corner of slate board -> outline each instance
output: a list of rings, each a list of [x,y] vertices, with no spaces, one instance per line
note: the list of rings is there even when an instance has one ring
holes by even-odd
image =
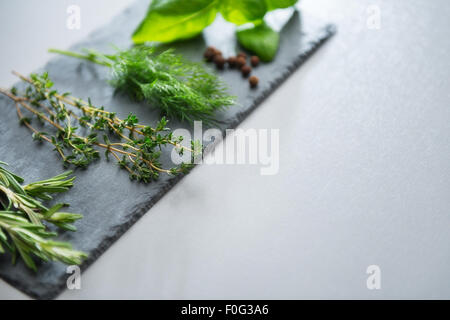
[[[166,193],[183,177],[173,177],[163,176],[156,182],[146,185],[130,181],[126,172],[103,160],[93,164],[86,170],[76,170],[77,179],[71,192],[58,196],[55,201],[70,203],[73,211],[83,213],[85,217],[77,223],[78,232],[73,233],[65,232],[61,233],[59,239],[63,241],[70,241],[76,249],[86,251],[90,255],[80,268],[84,271],[90,265],[158,201]],[[231,94],[237,97],[237,105],[217,115],[222,122],[221,129],[234,128],[329,38],[335,33],[335,27],[321,22],[300,13],[296,13],[282,30],[280,49],[274,62],[260,65],[255,71],[261,82],[257,90],[249,90],[245,79],[241,78],[238,72],[221,72],[220,76],[229,85]],[[120,95],[116,95],[106,82],[108,74],[105,68],[65,57],[55,57],[42,69],[48,71],[57,88],[83,98],[91,97],[94,104],[103,105],[122,116],[132,112],[137,114],[142,122],[152,124],[157,121],[158,115]],[[63,168],[59,159],[48,145],[40,145],[33,142],[27,129],[19,126],[13,103],[3,96],[0,96],[0,109],[2,113],[0,132],[2,139],[0,146],[1,160],[11,164],[10,169],[30,181],[52,176],[62,172]],[[20,260],[15,267],[11,265],[10,255],[0,255],[0,277],[13,286],[34,298],[41,299],[53,299],[66,288],[66,267],[60,263],[38,263],[39,271],[35,273],[26,268]],[[111,50],[111,43],[122,48],[130,47],[129,36],[135,26],[128,21],[138,21],[146,10],[146,3],[137,2],[118,16],[108,25],[95,31],[84,41],[70,48],[74,51],[84,47],[102,50]],[[191,41],[186,41],[175,44],[176,50],[193,60],[200,60],[199,54],[206,46],[205,40],[199,37]],[[171,123],[172,129],[187,125],[179,123]],[[169,159],[169,150],[162,154],[163,159]]]

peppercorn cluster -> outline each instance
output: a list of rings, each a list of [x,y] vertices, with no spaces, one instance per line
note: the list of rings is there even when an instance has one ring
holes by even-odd
[[[227,64],[230,69],[236,69],[240,71],[243,77],[248,78],[249,83],[251,88],[255,88],[258,86],[259,80],[256,76],[250,76],[252,72],[252,67],[255,68],[260,64],[260,58],[257,56],[250,56],[250,62],[251,66],[247,64],[247,53],[241,52],[236,56],[232,56],[224,59],[222,52],[213,46],[206,47],[204,54],[204,58],[209,62],[213,62],[219,70],[223,70]]]

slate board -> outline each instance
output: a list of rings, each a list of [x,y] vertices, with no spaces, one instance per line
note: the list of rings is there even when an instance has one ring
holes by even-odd
[[[142,184],[130,181],[127,172],[102,159],[85,170],[76,170],[76,186],[65,195],[59,196],[54,200],[71,204],[71,212],[84,213],[84,218],[76,223],[78,232],[61,232],[58,239],[71,242],[75,248],[87,252],[90,256],[81,267],[83,271],[91,264],[182,178],[162,175],[159,180],[150,184]],[[216,116],[222,123],[220,129],[234,128],[273,91],[327,39],[335,33],[335,27],[296,12],[285,25],[282,31],[280,49],[274,62],[259,66],[254,73],[261,79],[258,90],[249,90],[247,81],[236,71],[221,71],[220,75],[230,88],[230,92],[237,97],[237,105]],[[117,112],[121,118],[131,112],[137,114],[143,123],[154,124],[159,117],[158,113],[123,96],[117,95],[107,83],[109,69],[66,57],[55,57],[41,70],[46,70],[60,91],[70,91],[73,95],[84,99],[91,98],[94,105],[103,105],[109,110]],[[49,144],[38,144],[32,141],[29,131],[18,124],[13,103],[6,97],[0,95],[0,160],[11,164],[10,168],[29,182],[52,176],[64,171],[60,160]],[[39,271],[35,273],[26,268],[21,261],[12,267],[9,254],[0,255],[0,277],[33,298],[46,299],[54,298],[66,288],[66,266],[60,263],[38,263]],[[120,48],[131,47],[130,36],[136,24],[146,12],[147,3],[140,1],[124,11],[106,26],[94,32],[84,41],[70,49],[91,48],[106,52],[113,52],[112,44]],[[217,46],[227,55],[237,50],[233,32],[225,22],[218,21],[211,26],[202,36],[174,44],[176,50],[192,60],[202,60],[201,54],[206,46],[211,44]],[[171,122],[170,128],[190,127],[184,123]],[[163,154],[163,159],[168,159],[169,150]]]

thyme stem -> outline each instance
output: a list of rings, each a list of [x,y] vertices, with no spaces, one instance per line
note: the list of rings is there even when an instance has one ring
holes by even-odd
[[[146,182],[157,179],[160,173],[171,174],[176,174],[188,171],[193,165],[183,163],[179,166],[164,170],[159,162],[160,150],[166,145],[173,145],[181,155],[186,150],[196,150],[181,145],[181,137],[173,137],[172,133],[166,127],[167,122],[164,118],[153,128],[138,123],[137,117],[131,113],[126,119],[120,119],[113,113],[93,106],[90,101],[86,102],[51,89],[53,84],[46,73],[40,76],[34,75],[28,78],[16,72],[12,72],[29,85],[23,94],[19,94],[15,88],[10,90],[0,89],[0,92],[14,101],[20,122],[33,132],[33,139],[45,141],[53,145],[65,164],[85,167],[95,160],[99,158],[99,153],[94,147],[104,148],[106,157],[111,154],[117,161],[120,166],[128,171],[131,179],[135,179]],[[56,135],[41,132],[31,125],[31,120],[23,115],[21,107],[25,109],[40,120],[56,129]],[[120,141],[110,142],[107,134],[104,135],[104,143],[98,141],[97,134],[102,131],[111,134]],[[90,132],[87,136],[80,134],[78,128],[74,126],[75,121]],[[72,107],[82,112],[82,116],[77,115],[67,107]],[[128,130],[128,136],[124,133]],[[43,112],[37,109],[42,108]]]

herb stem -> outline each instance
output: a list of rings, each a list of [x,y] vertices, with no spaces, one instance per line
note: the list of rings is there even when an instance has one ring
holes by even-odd
[[[54,49],[48,51],[93,62],[110,68],[113,77],[109,83],[117,89],[126,93],[137,100],[146,102],[153,108],[158,108],[163,116],[170,118],[176,118],[181,121],[187,121],[191,123],[202,120],[205,124],[212,124],[217,122],[213,117],[215,112],[226,108],[234,104],[235,98],[228,94],[225,83],[221,81],[217,75],[212,73],[200,63],[188,61],[181,56],[176,54],[171,49],[160,53],[152,46],[138,46],[109,55],[86,49],[86,54]]]
[[[30,84],[23,93],[19,94],[15,87],[10,90],[0,89],[0,92],[14,101],[19,120],[32,132],[34,140],[43,140],[53,145],[65,163],[81,167],[85,167],[94,160],[99,158],[99,152],[94,147],[105,148],[105,155],[112,154],[120,166],[130,172],[130,178],[148,182],[158,178],[158,173],[174,174],[186,172],[192,165],[183,163],[179,166],[168,169],[162,168],[159,162],[161,148],[166,145],[180,147],[177,151],[181,155],[183,150],[190,149],[180,145],[181,137],[173,137],[166,125],[168,121],[163,118],[155,128],[139,124],[136,116],[131,114],[124,120],[119,119],[116,115],[101,108],[96,108],[92,104],[73,97],[67,98],[69,94],[60,94],[55,90],[50,90],[53,84],[46,73],[41,76],[33,75],[29,78],[23,76],[16,72],[12,72],[24,81]],[[24,117],[20,108],[24,108],[40,120],[48,124],[58,130],[54,135],[39,131],[31,125],[31,119]],[[110,142],[107,134],[104,135],[104,143],[97,141],[97,134],[101,131],[106,131],[118,137],[121,141]],[[88,135],[79,135],[74,120],[92,132]],[[70,106],[82,112],[84,116],[79,116],[65,106]],[[129,131],[128,136],[124,134],[125,130]],[[138,133],[139,137],[135,137],[134,133]],[[42,113],[38,108],[44,108]],[[65,150],[69,150],[66,156]],[[122,159],[119,155],[123,155]]]
[[[103,113],[109,116],[111,113],[105,110],[102,110],[95,108],[90,107],[88,102],[76,98],[72,96],[63,96],[55,92],[55,97],[64,102],[72,106],[77,108],[86,113],[91,114],[95,112]],[[136,127],[124,126],[125,128],[142,136],[146,135],[141,131],[136,129],[135,127],[139,128],[143,129],[147,126],[137,124]],[[195,152],[192,149],[187,147],[173,141],[168,141],[168,143],[180,149],[185,150],[189,152]],[[15,71],[11,72],[22,80],[31,84],[34,82],[29,78],[26,77]],[[116,117],[115,116],[113,120],[106,116],[105,120],[113,124],[120,124],[122,120]],[[14,100],[22,98],[20,98],[10,95],[9,92],[0,88],[0,92],[3,93]],[[119,133],[121,137],[129,141],[133,141],[125,136]],[[119,132],[112,126],[110,126],[117,134]],[[77,103],[73,101],[79,102]],[[45,90],[49,91],[48,89]]]
[[[47,52],[59,54],[76,58],[85,60],[104,66],[111,67],[111,64],[105,61],[101,61],[97,59],[95,54],[91,53],[86,55],[74,52],[56,49],[50,48]]]
[[[41,222],[53,223],[56,227],[70,231],[76,231],[76,227],[72,223],[81,218],[82,215],[58,211],[63,207],[68,205],[59,203],[48,209],[41,200],[52,200],[51,194],[65,192],[72,187],[74,178],[69,178],[71,171],[63,173],[52,178],[23,185],[24,179],[16,175],[5,168],[7,164],[0,161],[0,196],[7,201],[1,202],[0,211],[0,254],[5,253],[4,247],[11,252],[13,263],[19,254],[27,266],[37,272],[37,267],[32,256],[39,258],[44,261],[57,260],[70,265],[79,264],[88,256],[82,252],[73,250],[69,243],[56,241],[52,238],[58,235]]]

